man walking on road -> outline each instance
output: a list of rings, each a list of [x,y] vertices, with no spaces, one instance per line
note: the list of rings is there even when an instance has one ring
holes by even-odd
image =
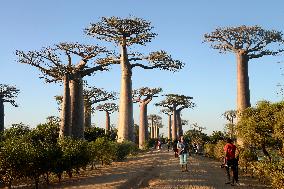
[[[224,146],[225,158],[225,162],[224,162],[228,180],[225,184],[229,184],[234,185],[234,183],[238,185],[238,156],[236,159],[236,151],[238,151],[236,146],[233,143],[232,139],[228,138],[227,140],[227,144]],[[231,180],[230,171],[230,167],[232,171],[233,172],[232,181]]]
[[[180,162],[182,170],[182,172],[188,172],[187,162],[189,153],[189,150],[188,143],[185,141],[183,136],[180,136],[180,140],[177,145],[178,153],[180,158]]]

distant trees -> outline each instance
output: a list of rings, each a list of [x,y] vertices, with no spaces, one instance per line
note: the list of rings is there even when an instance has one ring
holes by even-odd
[[[172,114],[173,112],[169,109],[162,109],[161,112],[167,115],[168,115],[168,139],[170,139],[171,141],[172,137],[172,128],[171,130],[172,124]]]
[[[281,48],[272,49],[270,45],[277,44],[281,45],[284,41],[282,32],[273,30],[266,30],[258,26],[247,26],[244,25],[236,27],[231,27],[217,28],[214,32],[204,35],[204,42],[210,42],[213,49],[218,49],[220,53],[226,53],[227,51],[235,53],[237,58],[237,111],[242,111],[251,105],[250,102],[249,78],[248,73],[248,64],[249,60],[255,58],[259,58],[268,55],[276,55],[284,50]]]
[[[168,94],[164,96],[166,96],[166,99],[154,105],[159,106],[167,108],[174,113],[172,113],[173,118],[172,125],[172,140],[178,139],[177,138],[177,136],[179,136],[183,134],[181,120],[180,112],[184,109],[187,108],[193,108],[197,105],[190,100],[194,98],[189,96],[174,94]]]
[[[135,90],[133,90],[133,100],[134,104],[135,102],[139,103],[140,112],[140,116],[139,135],[139,148],[141,149],[145,146],[145,142],[149,137],[148,130],[147,111],[147,106],[153,98],[153,97],[157,97],[155,96],[163,90],[160,88],[154,88],[142,87],[142,88]]]
[[[117,99],[117,94],[114,92],[108,92],[103,89],[94,87],[91,87],[86,85],[86,87],[83,91],[84,101],[84,122],[85,128],[87,128],[91,127],[91,113],[96,109],[91,106],[97,103],[109,100],[113,100]],[[117,110],[112,109],[115,111]]]
[[[131,17],[127,18],[113,17],[102,17],[101,21],[90,25],[85,31],[89,35],[101,40],[112,42],[119,46],[120,50],[120,56],[107,59],[106,61],[121,65],[121,86],[119,110],[118,142],[120,141],[132,139],[133,115],[132,88],[132,68],[139,67],[145,69],[153,69],[157,68],[162,70],[177,71],[183,67],[183,63],[174,59],[164,51],[157,51],[145,56],[140,53],[132,52],[128,52],[130,46],[135,45],[144,45],[152,40],[157,34],[153,33],[151,23],[140,18]],[[148,64],[144,64],[145,61],[150,63]]]
[[[82,78],[91,74],[97,71],[103,71],[107,69],[107,64],[102,63],[99,58],[108,52],[105,48],[93,45],[85,45],[77,43],[60,43],[52,47],[45,47],[38,51],[30,51],[26,52],[18,50],[16,52],[19,63],[28,64],[37,68],[41,71],[42,75],[40,78],[44,78],[46,82],[63,82],[64,90],[61,123],[60,136],[72,136],[76,138],[83,138],[84,121],[83,92],[83,85]],[[87,64],[92,60],[94,64]],[[77,64],[73,63],[78,60],[79,57]]]
[[[159,136],[159,128],[163,127],[162,126],[162,117],[161,117],[158,115],[155,114],[151,114],[147,116],[148,120],[150,124],[149,123],[150,127],[150,135],[151,133],[150,137],[153,138],[158,138]]]
[[[117,107],[116,103],[103,103],[105,104],[101,104],[96,107],[96,109],[100,111],[104,111],[106,114],[106,120],[105,133],[107,134],[110,130],[110,114],[116,111],[118,111],[118,105]]]
[[[10,103],[12,106],[17,107],[19,107],[18,106],[15,101],[20,91],[20,90],[13,86],[6,85],[4,84],[0,84],[0,132],[3,132],[4,130],[4,103]]]

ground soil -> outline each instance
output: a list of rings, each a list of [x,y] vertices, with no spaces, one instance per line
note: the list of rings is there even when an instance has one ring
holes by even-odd
[[[219,167],[221,163],[200,155],[193,155],[189,157],[189,172],[181,172],[181,169],[179,165],[179,159],[175,158],[172,151],[169,152],[165,149],[162,150],[153,150],[146,153],[137,155],[136,157],[132,157],[122,162],[113,162],[112,165],[99,167],[93,170],[87,169],[71,179],[65,179],[60,183],[53,183],[49,186],[41,186],[41,188],[72,189],[78,188],[81,189],[133,189],[139,188],[150,189],[172,189],[176,188],[183,189],[181,188],[200,189],[225,189],[229,188],[254,189],[259,189],[270,188],[260,183],[256,179],[246,176],[240,171],[240,180],[241,186],[233,186],[225,184],[225,170]]]

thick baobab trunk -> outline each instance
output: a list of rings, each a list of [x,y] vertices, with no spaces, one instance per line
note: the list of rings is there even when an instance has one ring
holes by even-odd
[[[64,86],[64,92],[63,96],[62,109],[61,122],[59,136],[62,137],[67,136],[71,136],[71,105],[70,92],[69,83],[69,79],[68,75],[65,75],[63,80]]]
[[[183,133],[181,119],[180,111],[176,111],[176,115],[177,129],[178,136],[179,138],[182,134],[183,136]]]
[[[154,138],[157,138],[157,126],[155,125],[153,126],[154,134]]]
[[[3,132],[4,130],[4,102],[1,98],[0,100],[0,132]]]
[[[154,128],[152,124],[150,128],[151,130],[151,138],[154,138]]]
[[[160,127],[156,126],[156,138],[159,138],[159,128]]]
[[[238,53],[237,56],[237,110],[242,111],[248,107],[250,107],[250,94],[249,85],[248,66],[248,56],[243,53]]]
[[[248,107],[250,107],[250,95],[249,84],[248,67],[248,63],[249,59],[248,59],[247,55],[244,54],[244,52],[241,52],[237,53],[237,106],[238,116],[237,116],[238,118],[240,114],[239,113],[246,109]],[[237,138],[237,144],[241,146],[244,146],[243,141],[241,138]]]
[[[84,101],[84,124],[85,128],[90,128],[91,126],[91,105],[86,101]]]
[[[168,139],[171,140],[172,139],[171,132],[171,121],[172,123],[171,119],[171,115],[169,113],[168,118]]]
[[[110,130],[110,115],[108,111],[104,111],[106,112],[106,126],[105,133],[108,133]]]
[[[131,69],[130,65],[128,61],[128,57],[127,52],[126,45],[125,43],[121,45],[121,59],[120,61],[122,74],[121,77],[121,90],[120,95],[119,116],[118,137],[118,142],[121,142],[125,140],[133,140],[133,111],[132,92]]]
[[[71,94],[71,108],[72,132],[72,136],[75,138],[83,139],[84,137],[84,108],[83,89],[83,85],[82,78],[77,78],[73,80],[71,80],[70,90]]]
[[[173,110],[173,115],[172,113],[173,118],[172,125],[172,140],[176,140],[177,138],[177,126],[176,128],[177,124],[176,121],[177,123],[176,118],[176,110]]]
[[[139,148],[142,149],[144,147],[148,130],[147,125],[147,105],[145,103],[141,102],[140,105],[140,117],[139,134]]]

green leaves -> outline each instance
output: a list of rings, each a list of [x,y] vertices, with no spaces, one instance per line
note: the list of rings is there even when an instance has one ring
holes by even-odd
[[[282,32],[274,30],[266,30],[258,26],[247,26],[243,25],[236,27],[230,27],[218,28],[213,32],[209,34],[204,34],[204,42],[209,42],[214,49],[218,49],[220,53],[224,53],[228,51],[231,52],[238,53],[242,51],[247,55],[249,59],[253,58],[257,58],[261,57],[265,55],[275,55],[283,51],[283,48],[279,48],[274,50],[270,50],[269,47],[270,44],[275,43],[279,45],[282,45],[284,41]]]
[[[124,43],[128,46],[135,44],[145,45],[147,42],[151,42],[151,39],[155,37],[157,34],[150,32],[153,28],[149,22],[140,18],[132,17],[124,18],[114,17],[102,17],[101,21],[96,23],[91,24],[88,28],[85,29],[85,34],[96,37],[98,39],[113,42],[120,44]]]
[[[15,102],[15,97],[16,99],[18,95],[20,91],[20,90],[13,86],[11,86],[4,84],[0,84],[0,101],[5,102],[7,102],[16,107],[18,106]]]

